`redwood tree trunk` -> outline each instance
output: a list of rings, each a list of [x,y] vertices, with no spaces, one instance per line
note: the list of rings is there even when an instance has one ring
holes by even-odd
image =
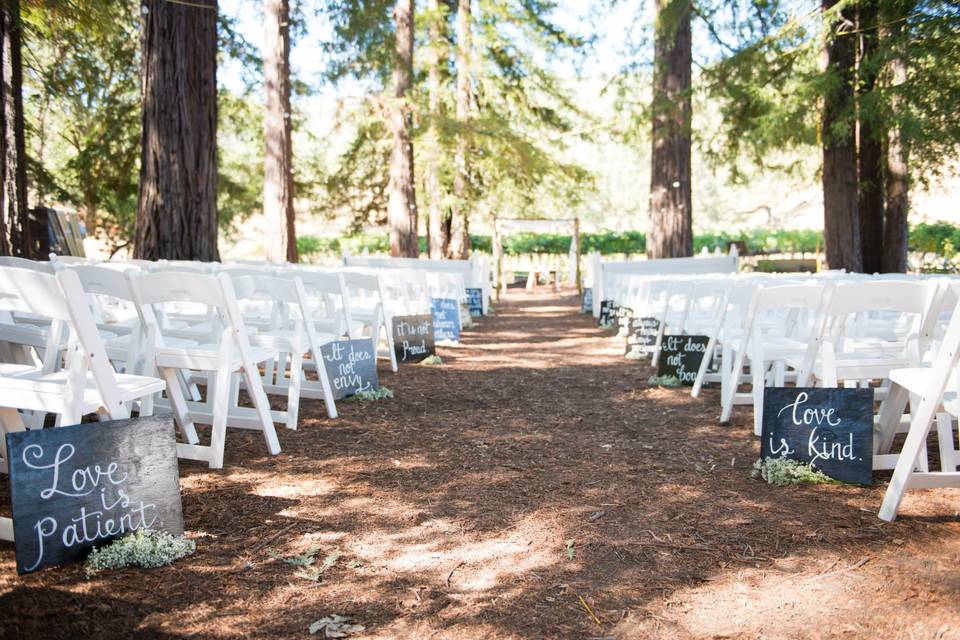
[[[826,72],[834,76],[829,90],[825,92],[821,123],[823,162],[822,181],[824,205],[824,235],[827,268],[860,272],[863,267],[858,208],[857,152],[853,122],[854,107],[855,55],[855,37],[849,34],[837,36],[832,28],[825,47]],[[853,7],[848,7],[841,12],[839,25],[843,31],[854,32]],[[838,0],[822,0],[822,11],[827,11],[837,4]]]
[[[883,178],[884,164],[881,126],[864,115],[863,105],[858,105],[859,135],[858,160],[859,182],[858,209],[860,229],[863,271],[867,273],[878,273],[882,271],[884,212]],[[877,0],[861,0],[857,9],[860,43],[859,87],[863,93],[871,92],[875,87],[877,76],[875,60],[878,42],[877,23]]]
[[[456,114],[461,130],[457,137],[454,180],[454,204],[451,221],[450,258],[465,259],[469,257],[470,246],[469,229],[469,213],[467,203],[467,190],[469,185],[468,140],[465,130],[471,116],[472,95],[470,73],[470,60],[472,44],[471,23],[471,0],[458,0],[456,35],[457,39],[456,58],[457,79],[456,98]]]
[[[648,235],[647,252],[650,258],[688,257],[693,253],[691,182],[691,65],[692,61],[691,38],[691,10],[689,0],[657,0],[657,16],[655,29],[652,116],[652,163],[650,201],[650,231]]]
[[[216,149],[217,105],[216,63],[217,53],[217,0],[192,0],[189,4],[155,0],[141,0],[141,81],[142,101],[141,160],[135,257],[145,259],[186,259],[214,261],[219,259],[217,244],[217,156]]]
[[[290,74],[289,0],[265,0],[264,7],[265,40],[264,45],[264,74],[266,101],[264,116],[264,133],[265,145],[264,168],[263,211],[267,227],[266,258],[272,262],[297,262],[292,161],[291,97]]]
[[[34,258],[32,244],[27,216],[26,161],[22,91],[22,64],[21,53],[22,31],[19,0],[4,0],[0,13],[2,45],[0,51],[2,58],[2,75],[0,85],[2,137],[0,141],[0,178],[2,185],[0,196],[0,254]]]
[[[412,69],[414,42],[414,0],[398,0],[393,12],[396,31],[396,44],[393,75],[395,89],[393,102],[391,106],[391,125],[393,136],[393,146],[390,158],[388,215],[391,256],[418,257],[419,250],[416,199],[414,179],[414,161],[411,137],[412,117],[407,99],[412,83]]]
[[[440,166],[442,155],[440,139],[436,122],[441,115],[442,104],[441,95],[442,87],[440,67],[445,47],[445,17],[440,12],[438,0],[429,0],[428,7],[430,14],[430,49],[428,57],[428,107],[430,119],[430,127],[428,139],[428,158],[427,165],[424,169],[424,185],[427,191],[428,203],[428,246],[430,259],[442,259],[447,253],[449,242],[449,228],[447,224],[440,177]]]
[[[887,133],[886,174],[886,213],[884,229],[884,249],[882,266],[885,272],[894,272],[905,273],[907,269],[908,240],[909,188],[909,176],[908,153],[901,129],[897,126],[890,126]],[[902,22],[897,15],[884,16],[884,21],[890,26],[884,29],[883,37],[893,41],[892,47],[899,53],[888,62],[888,69],[893,92],[890,106],[893,113],[898,113],[902,107],[903,100],[897,93],[907,80],[907,62],[898,41],[902,27]],[[906,15],[905,8],[902,15]]]

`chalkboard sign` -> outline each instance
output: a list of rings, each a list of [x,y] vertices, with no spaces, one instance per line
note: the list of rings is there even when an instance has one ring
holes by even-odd
[[[583,289],[581,304],[581,311],[584,313],[593,314],[593,289],[588,287]]]
[[[614,322],[616,310],[614,301],[610,300],[601,300],[600,314],[598,320],[599,326],[604,327],[612,326]]]
[[[434,329],[431,315],[412,315],[410,316],[394,316],[392,327],[396,360],[400,364],[415,363],[435,354]]]
[[[360,391],[374,390],[379,389],[376,365],[376,356],[372,340],[368,339],[343,340],[333,341],[320,347],[321,355],[336,400],[353,395]]]
[[[455,343],[460,341],[459,307],[457,300],[448,298],[430,298],[431,314],[433,325],[435,341],[440,341],[447,340]]]
[[[169,415],[8,433],[6,437],[17,567],[20,574],[80,560],[94,547],[142,528],[159,529],[178,535],[184,534],[173,420]]]
[[[483,316],[483,290],[480,288],[466,288],[467,300],[467,305],[469,312],[472,317]]]
[[[855,388],[767,388],[764,392],[761,450],[761,457],[785,457],[807,463],[832,478],[845,482],[867,485],[872,483],[874,390]]]
[[[658,377],[676,377],[682,385],[693,386],[709,341],[709,337],[702,335],[670,335],[662,337],[658,366]]]
[[[625,337],[628,335],[630,327],[630,323],[633,317],[633,311],[630,307],[617,306],[615,309],[615,317],[618,328],[618,337]]]
[[[659,332],[660,323],[657,318],[649,317],[631,318],[626,346],[625,353],[638,352],[650,352],[649,348],[654,346]]]

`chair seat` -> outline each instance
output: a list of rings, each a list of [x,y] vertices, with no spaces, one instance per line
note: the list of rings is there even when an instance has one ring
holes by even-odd
[[[41,373],[40,367],[32,365],[8,363],[0,363],[0,377],[6,378],[9,377],[31,377]]]
[[[219,345],[213,344],[199,344],[182,348],[166,346],[157,350],[156,357],[156,366],[168,368],[181,368],[205,371],[213,371],[217,369],[220,349]],[[276,352],[272,349],[258,346],[251,348],[252,363],[260,363],[276,357]],[[231,370],[238,370],[242,365],[239,352],[234,348],[229,365]]]
[[[63,411],[65,390],[68,374],[65,370],[38,377],[0,377],[0,406],[10,407],[25,410],[38,410],[47,412],[58,413]],[[118,400],[129,402],[164,390],[165,384],[163,380],[150,377],[122,374],[114,374],[119,394]],[[100,393],[91,374],[87,374],[85,388],[83,394],[83,413],[91,413],[104,406]]]
[[[250,341],[253,346],[268,349],[275,352],[280,351],[288,353],[297,352],[303,354],[309,349],[306,338],[305,333],[292,330],[278,329],[272,329],[270,330],[262,330],[255,334],[250,335]]]

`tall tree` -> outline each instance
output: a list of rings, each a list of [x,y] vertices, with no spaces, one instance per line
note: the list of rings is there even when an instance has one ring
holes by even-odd
[[[649,258],[664,258],[689,256],[693,253],[691,175],[691,75],[692,53],[691,24],[691,2],[687,0],[657,0],[654,45],[653,93],[651,108],[652,132],[652,164],[650,194],[650,228],[647,244]]]
[[[453,206],[451,221],[450,258],[465,259],[469,257],[470,246],[469,227],[469,203],[467,199],[467,189],[469,184],[468,143],[466,133],[471,117],[472,107],[471,59],[472,53],[471,0],[459,0],[457,12],[456,45],[456,116],[459,127],[454,165]]]
[[[875,89],[879,70],[878,57],[879,36],[878,29],[878,0],[860,0],[857,9],[859,43],[860,53],[857,67],[858,73],[859,104],[857,109],[859,126],[858,145],[858,210],[861,240],[862,264],[863,272],[876,273],[882,271],[884,215],[884,184],[883,125],[873,116],[875,112],[865,101]]]
[[[858,208],[858,186],[856,142],[854,129],[855,79],[855,39],[851,32],[855,31],[855,8],[849,5],[835,8],[840,0],[822,0],[821,9],[828,26],[824,54],[826,78],[821,117],[821,127],[823,162],[822,179],[824,210],[824,236],[826,263],[829,269],[844,269],[860,272],[863,266]]]
[[[266,0],[264,4],[264,19],[265,35],[263,55],[266,102],[263,121],[265,145],[264,163],[263,211],[267,226],[266,257],[271,262],[297,262],[294,199],[294,185],[292,165],[291,87],[290,76],[290,13],[289,0]]]
[[[146,259],[189,259],[210,261],[219,260],[217,242],[217,160],[216,141],[217,119],[217,0],[192,0],[188,3],[159,0],[143,0],[141,10],[141,160],[135,257]]]
[[[908,248],[909,180],[909,167],[906,143],[900,125],[896,123],[888,127],[885,163],[885,215],[883,239],[882,271],[906,273]],[[889,43],[890,55],[886,66],[892,91],[890,99],[890,111],[896,113],[903,109],[904,99],[900,92],[904,90],[907,80],[907,64],[902,41],[903,24],[907,17],[912,1],[893,1],[885,3],[884,25],[881,38]]]
[[[441,74],[441,65],[445,57],[446,49],[446,14],[437,0],[428,0],[429,40],[430,38],[427,60],[427,83],[429,124],[425,149],[426,161],[423,165],[424,181],[427,200],[428,230],[428,251],[431,259],[442,259],[446,254],[449,243],[449,224],[445,206],[440,174],[442,155],[439,127],[439,122],[442,117],[442,96],[443,86]]]
[[[0,54],[2,66],[0,73],[0,99],[2,103],[0,110],[0,125],[2,132],[0,139],[0,186],[0,254],[32,257],[32,241],[27,216],[26,162],[22,84],[23,80],[21,51],[22,39],[22,25],[19,0],[4,0],[0,9],[0,38]]]
[[[390,249],[393,256],[417,257],[419,252],[416,195],[415,191],[413,143],[411,138],[412,118],[408,97],[412,87],[413,73],[414,29],[415,0],[397,0],[393,13],[395,25],[395,48],[393,64],[394,98],[390,106],[390,121],[393,138],[393,147],[390,158],[388,216],[390,231]]]

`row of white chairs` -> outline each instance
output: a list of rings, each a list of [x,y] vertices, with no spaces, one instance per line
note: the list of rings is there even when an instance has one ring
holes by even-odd
[[[883,401],[876,419],[874,469],[890,469],[908,464],[910,483],[891,483],[891,489],[901,492],[907,486],[955,485],[960,454],[955,444],[957,406],[941,401],[933,411],[937,425],[941,467],[939,472],[929,471],[925,440],[917,436],[907,442],[920,448],[895,454],[891,451],[896,434],[904,431],[928,433],[932,423],[924,424],[922,401],[944,381],[935,375],[919,376],[918,371],[936,370],[937,358],[958,348],[948,345],[949,329],[957,321],[960,283],[950,278],[900,275],[874,276],[830,272],[814,275],[718,274],[649,276],[626,275],[608,282],[607,291],[619,305],[630,308],[634,317],[653,317],[660,321],[660,337],[648,351],[655,362],[663,333],[708,335],[708,349],[690,393],[697,396],[705,382],[720,382],[720,421],[727,423],[736,404],[752,404],[755,433],[761,434],[764,389],[771,386],[877,386],[877,397]],[[896,508],[885,503],[881,517],[894,518]],[[711,364],[720,370],[711,374]],[[740,390],[747,383],[750,391]]]
[[[221,265],[208,263],[131,261],[107,264],[55,256],[47,263],[0,256],[0,424],[6,432],[41,427],[51,413],[56,426],[79,423],[88,413],[112,420],[153,413],[158,406],[170,410],[181,435],[177,447],[179,458],[204,461],[212,468],[222,468],[228,427],[260,430],[270,455],[281,452],[275,424],[297,428],[300,398],[323,399],[329,418],[337,418],[335,398],[320,350],[334,340],[369,338],[396,371],[391,325],[393,314],[429,312],[429,295],[456,295],[457,280],[420,273],[354,269],[327,270],[264,264]],[[282,412],[271,409],[268,395],[285,396],[287,406]],[[201,445],[195,424],[211,425],[209,442]],[[0,519],[0,538],[13,539],[10,519]],[[5,472],[8,460],[0,437],[0,466]],[[252,407],[241,406],[240,391],[245,391]]]

